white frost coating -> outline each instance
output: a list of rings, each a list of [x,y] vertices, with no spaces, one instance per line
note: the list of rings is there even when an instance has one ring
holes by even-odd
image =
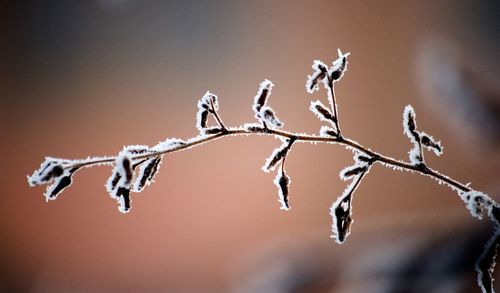
[[[337,134],[335,130],[327,126],[323,126],[320,128],[320,132],[319,132],[321,137],[335,137]]]
[[[198,109],[196,116],[196,128],[201,132],[202,132],[206,125],[208,117],[209,112],[205,109]]]
[[[473,190],[468,192],[459,191],[458,193],[461,198],[465,203],[467,208],[471,213],[472,216],[482,220],[484,209],[490,211],[493,204],[493,200],[487,195],[478,191]]]
[[[131,164],[132,160],[128,151],[124,150],[119,153],[116,159],[114,167],[112,171],[112,175],[108,179],[106,185],[106,189],[112,198],[118,200],[119,198],[116,193],[119,187],[123,187],[129,189],[130,189],[133,178],[129,178],[130,176],[131,169],[125,171],[124,165],[124,161],[128,160]]]
[[[46,157],[44,162],[41,164],[39,169],[35,170],[31,176],[27,176],[29,185],[33,187],[37,185],[45,184],[53,181],[55,176],[54,171],[63,167],[64,160],[50,157]]]
[[[262,124],[256,123],[245,123],[242,127],[244,130],[248,131],[252,131],[259,130],[263,129],[263,128]]]
[[[421,163],[422,163],[422,157],[420,151],[420,149],[418,144],[419,143],[415,144],[413,148],[408,152],[410,161],[413,165],[417,165]]]
[[[318,100],[314,101],[313,103],[312,100],[309,108],[315,115],[316,116],[322,121],[330,123],[335,126],[333,115],[328,108],[324,105]],[[317,109],[320,107],[321,111]]]
[[[323,81],[325,79],[328,66],[324,63],[323,62],[318,60],[314,60],[312,67],[314,71],[312,75],[309,75],[307,80],[306,83],[306,91],[311,94],[319,89],[319,82]]]
[[[123,196],[121,196],[117,199],[118,205],[118,209],[121,213],[125,214],[129,212],[131,210],[126,208],[125,199]]]
[[[332,66],[329,70],[329,72],[331,72],[336,71],[340,69],[341,71],[345,72],[347,68],[347,59],[344,65],[344,58],[346,58],[351,54],[350,52],[343,54],[341,50],[339,49],[337,49],[338,55],[339,56],[336,60],[332,62]]]
[[[280,136],[280,138],[283,142],[283,144],[279,147],[275,149],[274,150],[272,154],[266,160],[266,161],[265,165],[261,168],[264,172],[269,173],[270,171],[274,171],[279,162],[283,159],[285,155],[287,155],[290,150],[289,151],[289,146],[290,142],[287,140],[283,140]]]
[[[266,105],[268,97],[271,95],[272,89],[274,85],[270,80],[266,79],[260,83],[260,86],[256,95],[254,98],[254,101],[252,107],[254,111],[255,115],[255,116],[258,120],[260,118],[261,108]]]
[[[175,138],[169,138],[157,144],[157,145],[152,148],[152,150],[161,152],[165,152],[173,150],[181,146],[187,144],[183,140]]]
[[[198,108],[201,109],[211,109],[215,111],[217,111],[219,107],[218,104],[218,97],[214,94],[210,93],[212,92],[207,91],[198,102]],[[213,108],[212,106],[213,104]]]
[[[278,194],[279,198],[278,201],[281,205],[280,209],[285,210],[290,210],[288,195],[289,189],[288,189],[291,182],[291,180],[289,176],[288,176],[283,172],[277,172],[277,174],[273,182],[278,188]]]
[[[267,106],[263,106],[260,111],[259,115],[261,120],[265,123],[272,128],[279,128],[283,126],[284,124],[279,120],[274,111],[271,107]]]
[[[48,186],[47,186],[46,190],[44,194],[47,203],[50,200],[55,200],[62,191],[71,185],[71,174],[70,170],[66,169],[65,169],[62,175],[55,178],[54,177],[53,183]],[[69,180],[69,182],[64,182],[65,180]]]
[[[431,136],[424,132],[420,132],[421,140],[423,148],[424,146],[427,150],[432,151],[433,151],[436,156],[440,156],[443,152],[443,147],[441,144],[441,142],[436,140]]]
[[[139,166],[139,170],[135,180],[133,184],[133,192],[140,192],[147,186],[154,182],[153,178],[159,171],[161,163],[161,157],[154,157],[149,159],[143,163]],[[142,184],[141,180],[145,180]]]
[[[415,132],[415,129],[414,129],[410,129],[410,125],[414,125],[416,129],[416,115],[414,110],[412,106],[410,105],[406,105],[403,114],[403,133],[408,136],[413,144],[414,144],[418,143],[413,132]]]
[[[360,181],[359,175],[354,178],[350,184],[337,199],[331,206],[330,210],[330,214],[333,220],[332,229],[333,235],[332,233],[331,238],[334,238],[337,243],[342,244],[345,239],[350,233],[350,226],[354,222],[352,219],[352,196],[359,185],[359,179]],[[341,232],[338,229],[338,221],[337,217],[335,213],[336,208],[340,206],[343,212],[348,214],[349,221],[350,221],[347,225],[347,229],[344,233],[344,239],[340,241],[339,236]],[[347,197],[351,197],[348,203],[342,203]]]

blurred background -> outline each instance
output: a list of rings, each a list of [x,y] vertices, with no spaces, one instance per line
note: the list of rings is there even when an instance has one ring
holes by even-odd
[[[126,144],[154,145],[167,137],[187,138],[195,136],[196,101],[208,90],[220,95],[220,112],[226,124],[235,126],[254,120],[250,105],[261,81],[268,77],[275,85],[270,103],[289,131],[317,133],[321,125],[308,109],[310,100],[327,99],[322,91],[307,96],[304,85],[314,59],[332,62],[337,56],[337,48],[351,52],[348,71],[336,88],[343,134],[386,155],[406,160],[410,144],[402,132],[401,117],[404,106],[411,103],[416,110],[418,127],[441,141],[445,152],[439,159],[429,152],[426,157],[428,165],[499,199],[500,90],[500,6],[498,1],[162,1],[126,0],[58,1],[8,1],[0,3],[0,166],[0,292],[478,292],[474,262],[493,230],[488,220],[480,222],[472,218],[457,194],[428,178],[375,166],[355,194],[352,234],[342,247],[331,239],[329,208],[348,183],[340,181],[338,172],[352,161],[352,154],[340,146],[297,144],[286,163],[291,182],[291,212],[280,211],[272,175],[259,170],[267,157],[280,142],[270,137],[232,137],[165,157],[155,184],[133,198],[133,209],[126,216],[117,211],[117,203],[108,196],[103,185],[112,171],[107,166],[79,171],[72,186],[55,201],[45,204],[44,187],[29,188],[26,179],[46,157],[81,158],[91,155],[114,155]]]

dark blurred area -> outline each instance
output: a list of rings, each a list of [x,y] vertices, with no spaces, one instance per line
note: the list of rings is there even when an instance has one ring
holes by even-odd
[[[355,193],[352,234],[341,247],[331,239],[329,208],[347,184],[339,179],[338,172],[353,160],[350,152],[332,145],[297,145],[287,161],[291,185],[291,212],[280,211],[272,175],[264,174],[259,168],[279,142],[269,137],[233,137],[166,157],[154,184],[134,198],[134,207],[128,215],[121,215],[103,186],[111,171],[103,166],[79,172],[73,185],[54,202],[44,203],[43,187],[29,188],[26,179],[46,156],[69,158],[116,154],[126,144],[152,145],[168,137],[188,138],[195,136],[196,101],[208,90],[218,94],[222,117],[229,126],[253,121],[251,103],[261,81],[268,77],[275,85],[270,102],[289,131],[316,133],[321,125],[308,109],[310,100],[327,100],[322,91],[308,97],[304,85],[313,60],[334,61],[337,49],[351,53],[348,72],[336,87],[341,122],[345,135],[383,154],[406,160],[410,144],[402,133],[401,116],[404,106],[411,103],[416,110],[418,127],[442,142],[445,152],[439,159],[430,154],[425,157],[430,166],[489,195],[498,200],[500,167],[500,3],[496,1],[203,1],[94,0],[90,1],[3,1],[0,6],[0,162],[0,292],[448,292],[478,292],[474,262],[493,230],[488,221],[473,220],[456,193],[425,177],[375,166]]]

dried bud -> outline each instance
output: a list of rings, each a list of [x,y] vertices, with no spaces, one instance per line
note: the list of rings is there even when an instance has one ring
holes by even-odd
[[[289,202],[289,186],[291,181],[289,177],[285,174],[284,169],[282,172],[278,172],[278,173],[274,180],[274,184],[278,187],[279,197],[279,201],[281,205],[281,209],[285,210],[289,210],[290,209]]]
[[[327,126],[322,126],[320,130],[320,136],[325,137],[337,137],[338,135],[338,133],[333,129]]]
[[[261,108],[260,113],[259,115],[262,121],[263,122],[267,125],[275,128],[279,128],[283,126],[283,124],[276,116],[273,109],[269,106],[265,106]]]
[[[440,142],[435,141],[435,139],[431,136],[423,132],[420,133],[421,141],[422,145],[427,148],[427,149],[432,151],[438,156],[440,156],[441,155],[443,150],[442,149]]]
[[[368,169],[369,168],[365,165],[359,166],[361,165],[353,165],[355,166],[350,166],[343,169],[340,173],[340,175],[341,179],[345,181],[354,176],[359,175],[359,174],[367,171]]]
[[[254,98],[253,109],[256,115],[256,118],[259,118],[260,112],[262,107],[266,105],[267,98],[271,95],[272,88],[274,85],[272,82],[267,79],[260,83],[260,86],[256,96]]]
[[[205,135],[216,134],[221,133],[223,130],[221,128],[217,127],[214,127],[210,128],[205,128],[203,131],[203,132]]]
[[[140,166],[139,173],[134,183],[134,187],[133,192],[141,192],[145,186],[151,184],[156,173],[158,172],[161,161],[161,156],[157,156],[147,160]]]
[[[280,147],[275,149],[272,154],[266,161],[265,165],[262,168],[263,171],[267,173],[275,169],[277,163],[281,161],[288,153],[296,139],[294,136],[293,138],[285,141],[283,143]]]
[[[46,184],[52,182],[56,178],[60,176],[64,173],[64,169],[63,165],[65,162],[64,160],[47,157],[45,161],[41,165],[39,169],[34,171],[34,173],[30,176],[28,176],[28,181],[31,186]]]
[[[314,70],[313,74],[309,76],[308,75],[308,80],[306,82],[306,90],[307,92],[312,94],[314,91],[319,89],[318,84],[320,83],[319,82],[323,81],[327,74],[327,65],[320,61],[319,60],[315,60],[312,66]]]
[[[207,127],[208,115],[209,114],[208,110],[202,109],[201,109],[197,112],[196,121],[196,126],[197,128],[200,132],[204,130],[203,129]]]
[[[322,104],[319,100],[316,101],[311,103],[309,108],[320,120],[331,123],[335,126],[336,120],[336,119],[327,107]]]
[[[332,81],[336,81],[340,80],[346,70],[347,64],[347,57],[351,54],[349,53],[343,54],[340,50],[339,48],[338,51],[339,58],[333,62],[333,66],[329,69],[328,73]]]
[[[332,230],[333,234],[332,236],[339,244],[343,243],[348,235],[349,235],[351,226],[353,221],[352,218],[352,197],[355,191],[364,175],[364,173],[362,173],[354,178],[350,185],[345,189],[343,193],[332,205],[330,210],[330,214],[333,220]]]

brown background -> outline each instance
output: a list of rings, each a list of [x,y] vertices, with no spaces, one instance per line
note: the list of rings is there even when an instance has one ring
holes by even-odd
[[[196,135],[194,121],[197,101],[207,89],[219,95],[221,114],[226,124],[237,125],[254,120],[250,105],[260,82],[267,77],[276,84],[270,102],[289,131],[314,133],[322,124],[307,110],[311,99],[326,99],[322,91],[309,96],[303,88],[313,60],[333,61],[337,48],[351,52],[348,72],[337,87],[341,123],[345,134],[379,152],[405,160],[410,143],[402,133],[401,116],[405,104],[412,104],[417,112],[418,126],[442,141],[446,150],[440,159],[429,153],[426,158],[432,167],[486,192],[498,192],[498,158],[481,159],[493,150],[483,152],[463,143],[430,104],[423,101],[416,68],[418,49],[429,36],[448,38],[498,79],[498,42],[480,25],[485,12],[473,4],[456,1],[333,1],[164,1],[57,1],[50,3],[22,2],[1,4],[1,32],[0,173],[0,289],[32,292],[61,291],[227,291],[242,260],[258,248],[279,238],[292,242],[312,238],[331,242],[331,254],[342,254],[342,248],[329,239],[331,220],[328,209],[347,184],[338,178],[338,171],[351,162],[351,153],[340,146],[297,144],[286,163],[291,177],[291,212],[280,211],[272,176],[259,169],[278,142],[270,137],[231,137],[165,157],[155,184],[133,198],[133,210],[125,216],[117,212],[117,203],[109,198],[103,185],[110,174],[109,167],[97,167],[79,172],[72,187],[64,192],[57,201],[45,203],[42,187],[30,188],[25,180],[47,155],[68,158],[116,154],[125,144],[154,144],[168,137],[188,138]],[[402,230],[417,226],[433,226],[442,223],[478,226],[486,224],[472,219],[455,193],[427,178],[389,170],[376,165],[358,190],[354,203],[354,231],[345,245],[370,244],[363,234],[396,227]]]

